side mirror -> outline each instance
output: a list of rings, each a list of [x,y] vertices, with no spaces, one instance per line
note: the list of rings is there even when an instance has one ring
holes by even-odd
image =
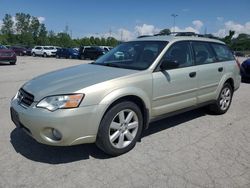
[[[160,66],[161,70],[167,70],[177,68],[179,67],[179,65],[178,61],[170,60],[164,60],[162,61]]]

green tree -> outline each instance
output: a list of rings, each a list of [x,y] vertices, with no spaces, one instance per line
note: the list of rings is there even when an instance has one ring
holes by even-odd
[[[34,38],[38,37],[40,25],[40,23],[38,19],[38,18],[33,16],[30,23],[29,30],[32,34],[32,35]]]
[[[48,43],[47,32],[48,34],[45,24],[41,24],[40,26],[38,38],[37,43],[39,45],[47,45]]]
[[[14,31],[13,26],[14,28],[14,23],[12,19],[12,16],[9,14],[5,14],[5,16],[4,16],[2,25],[1,29],[1,33],[4,34],[8,34],[6,35],[13,34]]]
[[[171,33],[170,29],[166,28],[167,29],[163,29],[156,35],[170,35]]]
[[[19,34],[21,34],[29,32],[30,26],[30,22],[31,18],[30,14],[20,13],[16,13],[16,18],[15,16],[16,22],[16,32]]]
[[[70,34],[64,33],[58,33],[57,36],[58,41],[57,45],[61,46],[62,47],[72,47],[72,41],[69,35]]]

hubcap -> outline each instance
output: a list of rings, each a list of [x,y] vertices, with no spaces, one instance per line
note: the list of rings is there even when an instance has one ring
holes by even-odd
[[[227,88],[225,88],[222,90],[219,103],[221,110],[227,110],[228,106],[229,107],[231,100],[231,91],[230,89],[226,87]]]
[[[130,144],[134,139],[136,136],[138,129],[139,124],[137,115],[133,110],[127,109],[125,110],[123,110],[116,114],[112,121],[110,125],[109,134],[109,138],[112,145],[116,148],[120,149],[124,148]]]

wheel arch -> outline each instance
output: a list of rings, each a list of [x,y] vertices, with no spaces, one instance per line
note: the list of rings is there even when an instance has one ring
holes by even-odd
[[[144,129],[148,128],[149,121],[150,115],[150,103],[149,99],[144,92],[140,91],[138,91],[134,88],[133,88],[128,89],[131,90],[132,89],[133,93],[127,92],[123,92],[119,90],[117,90],[113,92],[104,98],[100,103],[100,104],[104,104],[106,107],[103,112],[102,115],[102,120],[104,116],[108,111],[110,109],[115,105],[123,101],[130,101],[135,103],[140,109],[142,113],[143,119],[143,127]]]
[[[232,89],[234,93],[235,87],[235,82],[232,75],[228,74],[226,74],[221,80],[218,87],[217,88],[216,95],[216,99],[218,98],[221,90],[225,83],[229,83],[232,88]]]

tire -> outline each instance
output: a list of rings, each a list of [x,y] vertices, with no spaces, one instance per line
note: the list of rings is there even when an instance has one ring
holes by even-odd
[[[23,56],[24,55],[21,51],[19,54],[19,56]]]
[[[56,58],[59,59],[61,57],[58,55],[56,55]]]
[[[227,82],[223,85],[223,86],[221,90],[218,98],[215,103],[215,104],[210,105],[209,108],[210,111],[218,115],[219,115],[223,114],[227,112],[231,104],[233,95],[233,90],[231,85]]]
[[[112,156],[117,156],[125,153],[131,150],[136,144],[141,135],[143,124],[143,119],[141,111],[138,106],[134,103],[129,101],[125,101],[117,104],[107,111],[102,120],[99,129],[96,142],[97,146],[106,153]]]
[[[81,55],[80,58],[82,60],[86,59],[85,58],[84,55]]]
[[[43,57],[45,57],[46,59],[47,55],[46,52],[45,54],[44,52]]]
[[[72,59],[72,55],[69,55],[69,59]]]
[[[15,65],[16,63],[16,61],[12,62],[10,62],[10,65]]]
[[[32,55],[34,57],[37,55],[33,52]]]

